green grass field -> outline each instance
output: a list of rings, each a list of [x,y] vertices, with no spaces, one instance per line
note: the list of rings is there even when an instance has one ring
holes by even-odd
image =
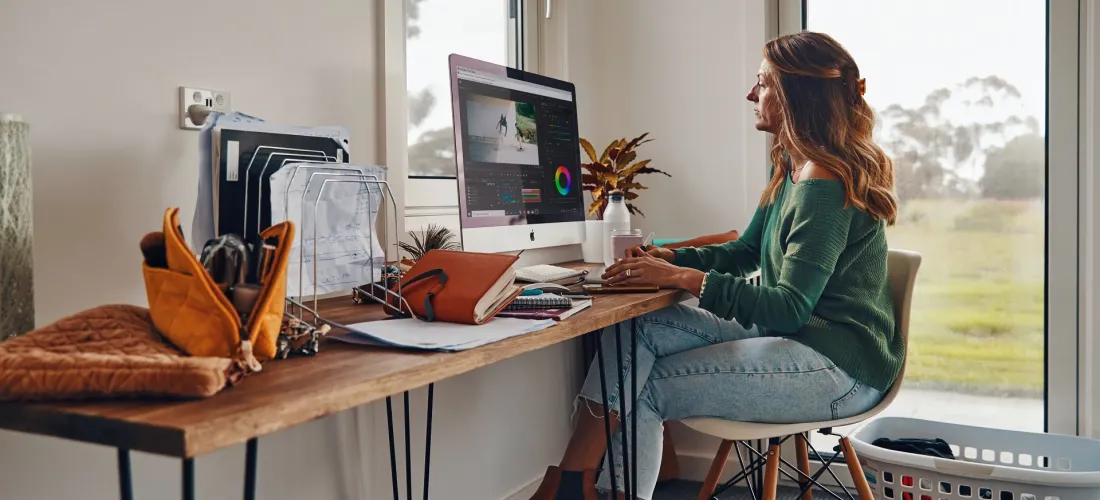
[[[1042,200],[1019,202],[984,200],[908,200],[901,203],[901,215],[896,225],[887,230],[889,246],[919,251],[923,257],[915,292],[911,319],[909,361],[905,380],[922,386],[945,387],[955,391],[1028,395],[1040,394],[1043,383],[1043,343],[1044,217]]]

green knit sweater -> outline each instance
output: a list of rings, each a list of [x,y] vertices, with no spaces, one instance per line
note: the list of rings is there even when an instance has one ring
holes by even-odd
[[[852,206],[845,207],[844,187],[840,181],[825,179],[804,179],[794,184],[789,176],[772,203],[758,209],[742,237],[730,243],[677,250],[675,264],[708,272],[699,307],[726,319],[735,319],[747,328],[755,324],[764,335],[781,336],[796,340],[822,353],[854,379],[885,392],[895,380],[905,354],[903,340],[895,325],[893,305],[887,284],[887,247],[884,222]],[[761,273],[761,286],[753,286],[743,277],[759,269]]]

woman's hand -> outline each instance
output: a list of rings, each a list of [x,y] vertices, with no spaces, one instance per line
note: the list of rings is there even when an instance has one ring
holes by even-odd
[[[675,252],[676,251],[652,245],[644,252],[650,256],[655,257],[669,263],[674,263],[675,257]],[[632,249],[627,252],[628,253],[627,257],[631,257],[641,251],[639,250]]]
[[[656,285],[662,288],[681,288],[697,293],[702,283],[703,273],[693,269],[678,267],[663,259],[635,248],[629,252],[629,256],[609,267],[603,276],[611,286],[624,285]]]

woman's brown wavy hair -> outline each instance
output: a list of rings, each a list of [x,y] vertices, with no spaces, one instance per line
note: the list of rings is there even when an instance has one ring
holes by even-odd
[[[773,175],[761,198],[761,205],[773,203],[788,171],[784,152],[810,161],[834,174],[845,185],[846,203],[868,212],[877,219],[893,224],[897,216],[897,202],[893,192],[894,172],[892,160],[871,140],[874,121],[873,111],[863,98],[863,84],[858,67],[846,49],[830,36],[814,32],[801,32],[772,39],[764,46],[764,57],[770,67],[764,76],[765,82],[777,96],[779,124],[771,154]]]

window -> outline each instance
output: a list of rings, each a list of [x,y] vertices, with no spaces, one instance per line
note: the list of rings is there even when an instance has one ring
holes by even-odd
[[[800,9],[803,28],[832,35],[852,53],[866,82],[866,98],[876,112],[876,140],[894,160],[900,218],[886,233],[891,247],[918,251],[924,256],[913,299],[905,386],[886,414],[1018,430],[1075,433],[1076,374],[1076,302],[1063,304],[1048,297],[1076,298],[1076,177],[1075,151],[1076,121],[1076,94],[1059,92],[1061,82],[1076,82],[1076,51],[1059,60],[1058,29],[1076,30],[1076,12],[1065,15],[1044,0],[1022,0],[1009,9],[997,0],[972,0],[965,2],[830,0],[782,1],[781,7]],[[831,452],[835,440],[814,433],[814,444],[820,452]],[[905,23],[868,23],[866,19],[906,19]]]
[[[526,46],[525,39],[530,38],[525,32],[525,0],[404,0],[406,24],[406,78],[408,90],[408,177],[456,177],[448,66],[448,55],[456,53],[512,67],[522,67]]]

